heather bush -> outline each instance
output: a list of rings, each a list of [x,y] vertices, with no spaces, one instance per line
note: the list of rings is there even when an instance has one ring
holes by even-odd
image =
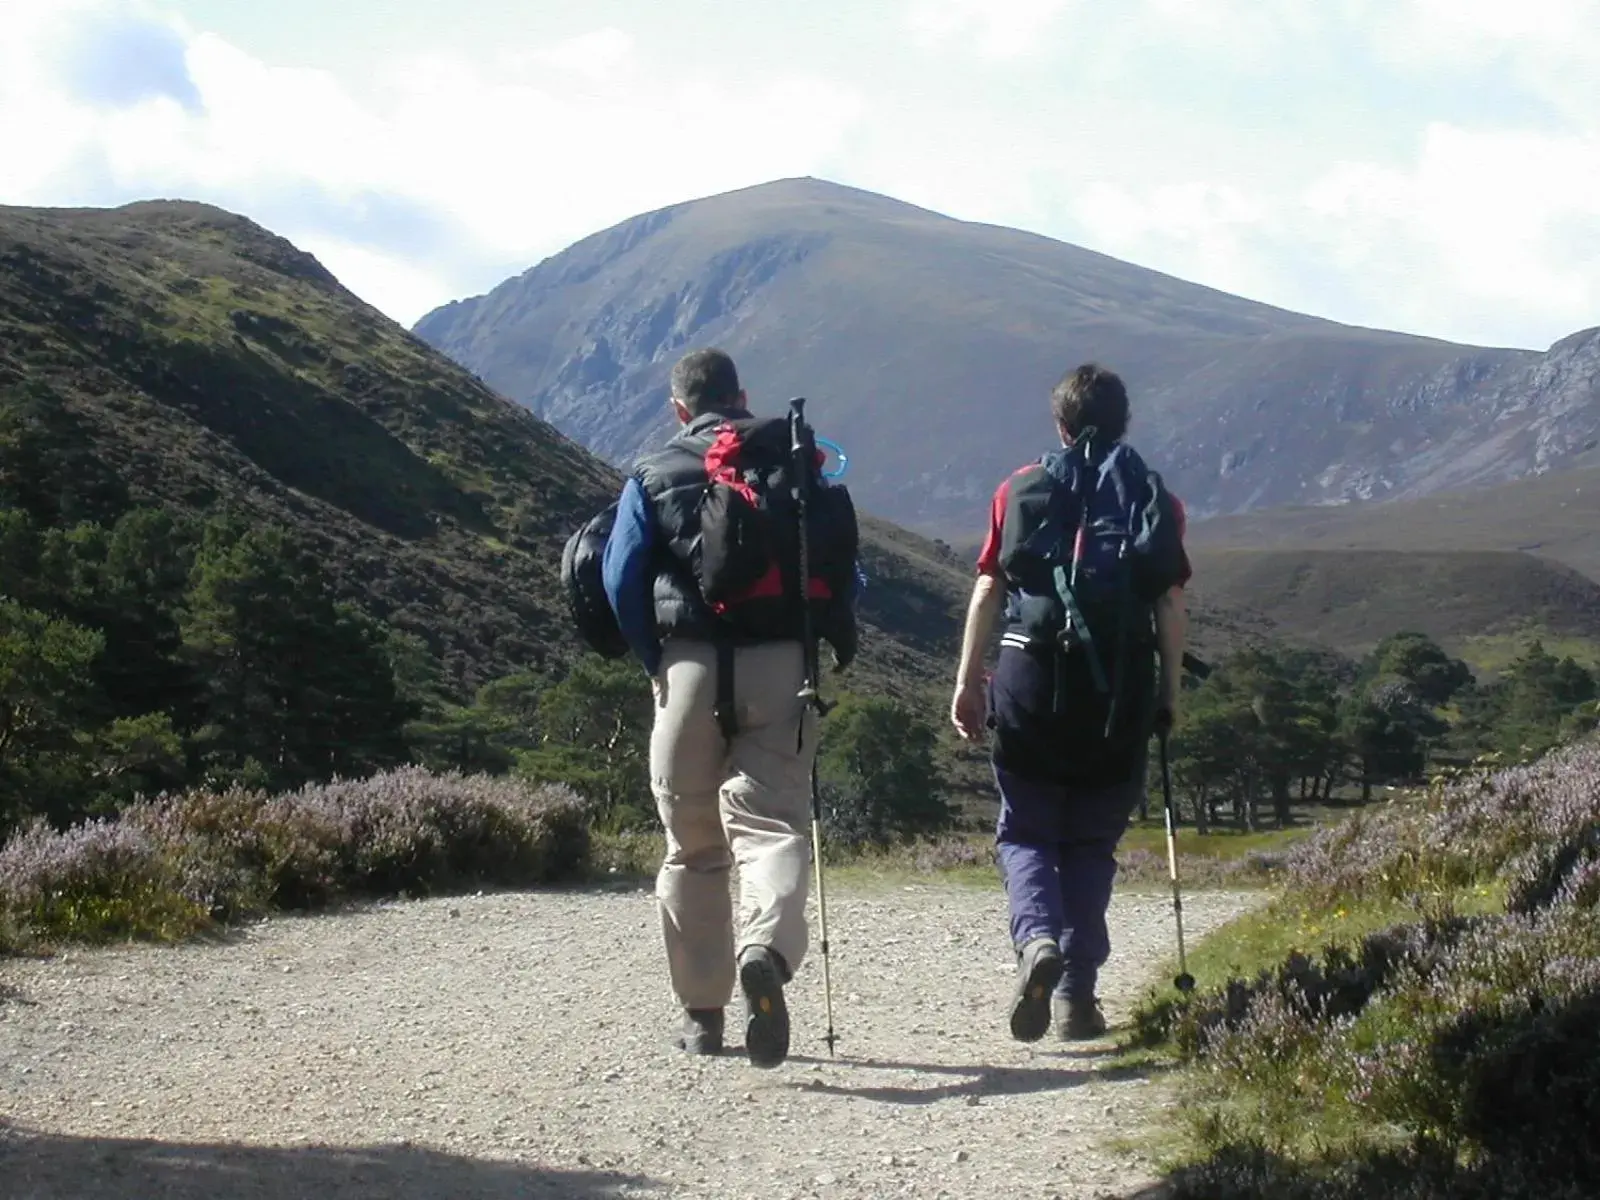
[[[359,780],[341,780],[272,797],[239,786],[220,791],[192,790],[130,807],[113,820],[96,820],[56,832],[41,821],[0,848],[0,912],[25,931],[44,938],[183,936],[207,924],[276,908],[317,908],[345,897],[415,895],[476,886],[525,886],[579,878],[590,868],[589,807],[569,788],[484,776],[438,775],[411,766]]]
[[[1282,962],[1260,970],[1253,979],[1228,978],[1219,988],[1201,992],[1189,1003],[1164,999],[1140,1008],[1135,1015],[1135,1042],[1146,1047],[1170,1042],[1188,1058],[1200,1057],[1230,1044],[1233,1058],[1246,1054],[1262,1032],[1270,1041],[1278,1037],[1268,1029],[1272,1013],[1293,1019],[1296,1034],[1304,1022],[1332,1024],[1361,1013],[1373,996],[1405,969],[1424,975],[1435,969],[1441,956],[1473,925],[1469,918],[1391,926],[1362,937],[1352,949],[1333,942],[1314,955],[1294,951]]]
[[[1298,952],[1178,1001],[1153,999],[1136,1013],[1134,1042],[1169,1045],[1200,1068],[1194,1084],[1208,1104],[1187,1110],[1207,1159],[1174,1176],[1178,1196],[1241,1197],[1469,1196],[1554,1197],[1572,1180],[1600,1186],[1600,1155],[1592,1134],[1600,1125],[1600,769],[1600,749],[1589,743],[1565,748],[1536,763],[1437,783],[1424,794],[1361,814],[1289,852],[1284,908],[1411,906],[1416,918],[1308,954]],[[1457,915],[1461,899],[1505,893],[1504,911]]]
[[[269,907],[271,900],[263,875],[268,853],[258,819],[267,794],[235,786],[218,792],[197,788],[129,807],[121,816],[121,825],[146,837],[161,852],[176,891],[216,920],[228,920]]]
[[[913,868],[920,873],[934,873],[953,869],[997,867],[998,859],[996,848],[991,838],[978,843],[970,839],[939,838],[922,841],[916,845],[912,855]]]
[[[1375,1200],[1593,1200],[1593,1181],[1551,1174],[1538,1159],[1498,1158],[1467,1164],[1426,1142],[1403,1150],[1366,1149],[1349,1154],[1327,1153],[1305,1161],[1276,1152],[1256,1139],[1232,1142],[1206,1161],[1182,1168],[1171,1177],[1170,1200]]]
[[[529,785],[512,778],[433,773],[410,766],[362,780],[312,785],[269,802],[262,817],[282,853],[275,865],[274,885],[282,904],[303,903],[336,889],[361,894],[423,894],[441,889],[483,884],[506,885],[549,882],[579,876],[588,865],[588,808],[573,790],[558,784]]]
[[[132,825],[110,820],[92,820],[58,833],[39,820],[0,847],[0,907],[12,913],[14,921],[50,938],[170,937],[186,935],[205,924],[206,911],[178,891],[176,872],[159,843]]]
[[[1379,893],[1397,900],[1492,879],[1513,883],[1523,873],[1537,870],[1531,860],[1593,837],[1600,828],[1600,743],[1588,740],[1557,751],[1534,763],[1436,781],[1423,795],[1405,796],[1321,831],[1290,853],[1286,866],[1290,885],[1305,895],[1329,902],[1343,896]]]
[[[1596,903],[1596,884],[1600,879],[1600,820],[1552,843],[1538,846],[1520,856],[1508,865],[1507,910],[1516,913],[1531,913],[1561,903],[1592,909]]]

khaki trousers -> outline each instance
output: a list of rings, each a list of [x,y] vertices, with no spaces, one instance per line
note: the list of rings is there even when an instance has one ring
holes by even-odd
[[[781,955],[792,972],[798,970],[808,947],[806,907],[810,866],[810,776],[819,730],[816,712],[798,698],[805,670],[799,642],[778,642],[735,649],[734,690],[738,730],[730,746],[715,720],[716,675],[715,650],[707,643],[668,638],[655,687],[655,715],[650,752],[651,786],[666,833],[666,853],[657,880],[657,896],[672,988],[683,1008],[723,1008],[733,997],[737,953],[750,945],[766,945]],[[737,930],[733,918],[730,881],[733,863],[738,862],[740,905]]]

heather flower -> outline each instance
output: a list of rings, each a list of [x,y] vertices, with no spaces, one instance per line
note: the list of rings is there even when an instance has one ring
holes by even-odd
[[[0,905],[46,936],[102,936],[126,934],[167,934],[190,931],[205,919],[202,912],[175,890],[176,872],[158,842],[130,824],[100,818],[57,832],[40,820],[0,847]]]
[[[41,822],[18,834],[0,852],[0,909],[45,933],[78,935],[125,931],[169,934],[188,932],[208,919],[228,919],[272,907],[316,907],[348,895],[400,895],[487,884],[522,886],[576,877],[589,869],[589,807],[571,788],[483,776],[437,775],[410,767],[358,780],[339,780],[275,797],[240,787],[218,792],[196,789],[129,807],[116,820],[96,820],[57,833]]]
[[[109,891],[163,880],[168,871],[157,842],[138,829],[114,820],[97,819],[58,833],[41,819],[10,839],[0,851],[0,896],[10,908],[27,910],[46,904],[61,896],[87,888],[103,888]]]
[[[264,793],[236,787],[220,792],[195,789],[132,806],[121,813],[121,823],[146,835],[160,847],[175,873],[178,892],[216,918],[225,920],[263,907],[261,876],[267,850],[256,817],[267,798]]]
[[[281,845],[296,837],[315,863],[315,877],[335,871],[351,891],[380,894],[422,893],[443,887],[487,883],[515,885],[574,877],[588,865],[588,807],[574,791],[561,785],[530,785],[516,779],[432,773],[414,766],[363,779],[308,786],[269,802],[262,822],[279,833]]]
[[[932,873],[956,868],[993,866],[998,862],[992,841],[979,845],[966,839],[942,838],[919,843],[916,848],[913,861],[915,870],[924,873]]]

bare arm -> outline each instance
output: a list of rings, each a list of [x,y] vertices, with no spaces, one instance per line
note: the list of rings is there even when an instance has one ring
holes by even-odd
[[[1187,628],[1187,615],[1183,588],[1174,586],[1157,600],[1155,610],[1158,645],[1161,663],[1160,703],[1175,716],[1183,668],[1182,664]]]
[[[982,667],[984,651],[1005,600],[1005,590],[1001,577],[982,573],[977,579],[969,603],[952,707],[952,720],[963,737],[974,741],[983,727],[985,702]]]
[[[969,602],[960,661],[957,674],[957,686],[981,678],[983,653],[1005,599],[1005,593],[1000,577],[984,574],[978,576]]]

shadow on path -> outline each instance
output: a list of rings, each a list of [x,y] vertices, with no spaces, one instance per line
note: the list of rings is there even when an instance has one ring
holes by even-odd
[[[334,1147],[284,1147],[62,1136],[22,1130],[0,1119],[0,1178],[6,1200],[218,1200],[308,1200],[325,1197],[352,1200],[518,1200],[529,1197],[563,1197],[580,1200],[653,1195],[659,1185],[645,1177],[600,1171],[571,1171],[460,1156],[429,1149],[398,1146]]]
[[[837,1058],[832,1060],[790,1055],[789,1062],[828,1063],[834,1066],[872,1070],[894,1070],[941,1076],[962,1076],[964,1081],[931,1086],[846,1086],[813,1080],[792,1082],[788,1085],[795,1090],[856,1097],[886,1103],[923,1105],[954,1098],[1030,1094],[1067,1089],[1101,1080],[1110,1081],[1147,1077],[1163,1068],[1144,1066],[1091,1069],[1071,1067],[991,1067],[979,1065],[926,1064],[864,1059]]]
[[[20,988],[0,981],[0,1006],[10,1002],[26,1006],[35,1006],[37,1002],[27,998]]]

